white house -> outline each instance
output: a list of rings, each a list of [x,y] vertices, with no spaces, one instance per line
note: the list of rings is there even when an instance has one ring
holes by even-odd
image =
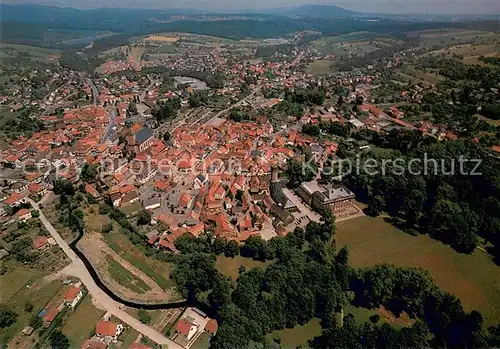
[[[114,342],[116,342],[120,334],[123,332],[124,328],[122,324],[118,324],[108,321],[99,321],[96,326],[96,335],[99,337],[110,340]]]
[[[83,292],[82,291],[79,287],[71,286],[66,291],[64,295],[64,303],[72,308],[76,306],[83,296]]]
[[[184,318],[181,318],[178,323],[176,327],[176,332],[177,332],[187,338],[187,340],[191,340],[191,339],[197,331],[198,330],[198,326],[196,325]]]

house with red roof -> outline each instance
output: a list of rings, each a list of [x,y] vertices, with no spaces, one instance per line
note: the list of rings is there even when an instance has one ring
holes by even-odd
[[[28,209],[24,208],[20,210],[15,213],[17,220],[21,222],[31,219],[32,217],[31,211]]]
[[[48,246],[48,239],[44,236],[37,236],[33,238],[33,246],[35,249],[39,249],[44,248]]]
[[[214,335],[217,331],[218,327],[217,321],[213,319],[211,319],[206,323],[205,327],[205,331],[207,331],[210,335]]]
[[[49,327],[52,322],[57,316],[60,312],[60,309],[56,307],[51,307],[47,309],[46,309],[44,314],[42,318],[44,323],[44,327]]]
[[[83,297],[83,293],[81,288],[73,286],[70,286],[66,291],[64,294],[63,299],[64,297],[64,303],[72,308],[74,308],[82,298]]]
[[[92,338],[94,339],[89,339],[85,340],[83,344],[80,347],[80,349],[105,349],[107,348],[107,344],[97,338]]]
[[[95,199],[98,199],[100,196],[99,192],[91,185],[87,183],[86,182],[85,189],[86,193],[90,195]]]
[[[39,195],[43,196],[46,192],[46,188],[37,183],[30,183],[28,190],[30,191],[30,195]]]
[[[191,340],[198,330],[198,326],[187,319],[185,318],[181,318],[177,324],[176,329],[175,331],[180,335],[184,336],[188,341]]]

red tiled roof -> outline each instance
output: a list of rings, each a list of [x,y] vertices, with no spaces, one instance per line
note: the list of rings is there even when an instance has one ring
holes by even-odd
[[[47,238],[43,236],[38,236],[33,239],[33,247],[36,249],[38,249],[46,245],[48,242]]]
[[[29,187],[29,191],[33,193],[33,192],[37,192],[41,190],[42,188],[40,184],[36,183],[30,183]]]
[[[116,335],[117,329],[117,324],[114,323],[109,321],[99,321],[96,326],[96,334],[103,336],[109,336],[113,337]]]
[[[96,340],[87,339],[81,346],[80,349],[104,349],[108,346],[105,343],[100,341]]]
[[[68,301],[73,301],[78,296],[81,291],[81,289],[77,287],[71,286],[66,291],[64,295],[64,299]]]
[[[176,331],[182,334],[187,337],[191,328],[192,324],[187,321],[184,319],[180,319],[176,327]]]
[[[5,204],[10,205],[11,205],[17,202],[23,198],[23,196],[21,194],[17,193],[12,193],[4,202]]]
[[[17,212],[16,211],[16,216],[21,217],[31,212],[29,209],[24,208],[22,209]]]
[[[218,328],[218,326],[217,321],[213,319],[210,319],[205,326],[205,330],[210,333],[214,335]]]
[[[55,307],[52,307],[48,309],[44,315],[43,320],[46,322],[52,322],[59,313],[60,311],[59,309]]]

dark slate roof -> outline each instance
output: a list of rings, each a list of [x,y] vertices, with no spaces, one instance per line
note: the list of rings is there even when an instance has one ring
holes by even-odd
[[[139,145],[143,143],[153,136],[153,132],[151,129],[147,127],[144,127],[138,131],[135,136],[135,142],[138,146]]]

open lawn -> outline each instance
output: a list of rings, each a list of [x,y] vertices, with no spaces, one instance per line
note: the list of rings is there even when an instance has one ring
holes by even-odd
[[[275,331],[267,335],[269,337],[267,338],[278,339],[278,337],[281,341],[281,347],[284,349],[291,349],[300,346],[308,347],[307,346],[308,341],[321,334],[320,318],[314,318],[303,326],[298,325],[291,329],[284,329],[279,331]]]
[[[60,281],[44,282],[40,277],[33,282],[29,281],[24,285],[8,299],[4,299],[2,295],[2,303],[6,303],[10,308],[18,314],[17,321],[16,323],[6,328],[0,329],[0,344],[7,344],[14,336],[19,334],[24,327],[29,324],[30,318],[42,310],[49,301],[61,291],[63,285]],[[15,280],[17,273],[16,269],[7,273],[1,277],[6,277],[10,279],[3,279],[1,280]],[[25,302],[28,301],[34,306],[32,312],[28,312],[24,311]]]
[[[0,276],[0,303],[6,302],[18,292],[23,292],[22,288],[24,287],[32,281],[43,276],[43,273],[37,270],[18,267],[9,266],[9,271],[5,274]]]
[[[334,71],[332,61],[328,60],[314,60],[308,68],[308,73],[313,75],[316,76],[322,76],[330,74]]]
[[[95,308],[89,295],[87,295],[79,304],[78,306],[71,315],[63,328],[62,332],[70,339],[71,347],[79,348],[83,342],[87,339],[95,328],[97,321],[103,316],[105,311]]]
[[[173,267],[170,263],[159,261],[154,258],[146,256],[138,247],[131,243],[127,236],[116,230],[114,230],[107,234],[103,234],[103,237],[109,247],[119,254],[124,259],[142,271],[157,283],[163,290],[172,289],[174,285],[172,281],[168,278]]]
[[[460,298],[466,310],[476,309],[482,313],[488,326],[500,322],[500,268],[493,263],[489,255],[483,251],[477,250],[471,255],[460,254],[448,246],[425,235],[412,236],[400,230],[385,222],[382,218],[362,217],[338,223],[335,237],[337,249],[347,245],[351,265],[355,267],[366,267],[385,262],[393,265],[421,267],[428,270],[441,290],[451,293]]]
[[[222,256],[217,256],[216,266],[218,271],[224,275],[230,277],[234,280],[238,279],[239,273],[239,267],[242,266],[248,269],[256,268],[256,267],[265,269],[269,265],[273,262],[269,261],[263,262],[254,260],[249,258],[245,258],[240,256],[236,256],[235,258],[229,258]]]
[[[377,314],[380,316],[378,324],[386,323],[398,328],[407,327],[411,326],[415,320],[410,319],[408,315],[404,313],[397,319],[392,313],[388,311],[382,306],[378,309],[368,309],[354,306],[349,304],[344,309],[344,316],[351,313],[359,324],[366,323],[371,323],[370,317]]]
[[[193,344],[191,347],[191,349],[208,349],[210,345],[210,337],[208,333],[207,332],[203,332]]]
[[[167,43],[152,50],[151,52],[153,53],[170,54],[177,53],[179,52],[177,48],[174,45]]]
[[[130,347],[137,339],[139,335],[139,332],[138,332],[132,328],[128,328],[125,333],[120,336],[123,341],[122,346],[124,348],[130,348]]]
[[[124,268],[121,264],[117,262],[111,257],[107,256],[106,259],[108,266],[108,271],[112,278],[119,283],[119,284],[136,293],[142,294],[152,289],[142,280],[135,276],[128,270]]]
[[[495,126],[500,126],[500,119],[498,120],[494,120],[483,116],[478,114],[474,115],[479,118],[481,120],[483,120],[488,123]]]

